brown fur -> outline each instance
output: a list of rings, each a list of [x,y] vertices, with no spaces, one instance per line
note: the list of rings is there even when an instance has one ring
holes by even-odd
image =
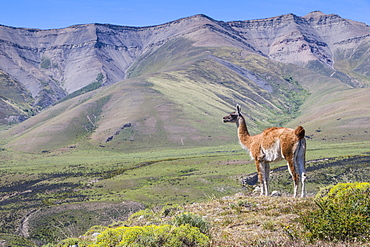
[[[278,161],[284,159],[285,159],[294,182],[294,197],[296,197],[298,188],[299,180],[301,177],[302,189],[301,197],[305,197],[305,189],[304,182],[306,177],[305,172],[305,154],[306,146],[304,137],[305,131],[303,127],[299,126],[295,129],[280,127],[273,127],[265,129],[262,133],[252,136],[249,134],[245,120],[241,113],[240,106],[237,106],[236,112],[234,112],[223,118],[224,122],[236,123],[238,130],[238,138],[243,148],[249,150],[250,155],[255,161],[259,180],[261,184],[261,195],[268,195],[268,183],[270,172],[270,162]]]

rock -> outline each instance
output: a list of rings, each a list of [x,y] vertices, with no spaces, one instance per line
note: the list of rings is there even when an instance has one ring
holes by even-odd
[[[114,136],[111,136],[107,138],[106,142],[108,142],[112,140],[113,140]]]
[[[236,198],[241,198],[245,197],[244,193],[240,192],[237,193],[233,196]]]
[[[131,127],[133,125],[131,123],[127,123],[125,124],[121,127],[122,131],[123,129]]]
[[[273,191],[271,194],[271,197],[278,197],[282,196],[281,192],[277,191]]]

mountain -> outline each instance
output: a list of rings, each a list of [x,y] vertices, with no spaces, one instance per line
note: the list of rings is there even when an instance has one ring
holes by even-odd
[[[197,15],[156,26],[144,27],[128,27],[105,24],[91,24],[71,26],[63,29],[43,30],[0,26],[0,121],[3,125],[22,122],[0,134],[4,147],[27,151],[38,151],[54,149],[87,143],[96,147],[126,150],[134,148],[155,148],[194,145],[221,145],[235,140],[234,128],[220,123],[221,117],[237,103],[241,104],[251,129],[254,133],[272,125],[290,125],[303,124],[312,139],[328,141],[368,139],[369,117],[367,98],[370,82],[370,28],[366,24],[344,19],[337,15],[328,15],[316,11],[302,17],[290,14],[265,19],[227,22],[217,21],[205,15]]]

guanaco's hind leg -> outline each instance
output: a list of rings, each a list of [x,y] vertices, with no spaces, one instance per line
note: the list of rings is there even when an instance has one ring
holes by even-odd
[[[294,193],[293,197],[295,198],[297,197],[299,182],[299,177],[296,171],[293,161],[288,161],[287,165],[288,167],[288,169],[292,177],[294,185]]]

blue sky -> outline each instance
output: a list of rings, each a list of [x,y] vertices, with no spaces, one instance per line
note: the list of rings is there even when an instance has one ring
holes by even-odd
[[[248,20],[266,18],[291,13],[301,16],[305,15],[312,11],[319,10],[327,14],[337,14],[344,18],[362,22],[370,25],[370,0],[221,0],[183,0],[181,1],[175,0],[57,0],[2,0],[0,7],[0,24],[8,26],[47,29],[68,27],[76,24],[99,23],[106,23],[127,26],[144,26],[157,25],[197,14],[205,14],[217,20],[227,21],[240,20]]]

